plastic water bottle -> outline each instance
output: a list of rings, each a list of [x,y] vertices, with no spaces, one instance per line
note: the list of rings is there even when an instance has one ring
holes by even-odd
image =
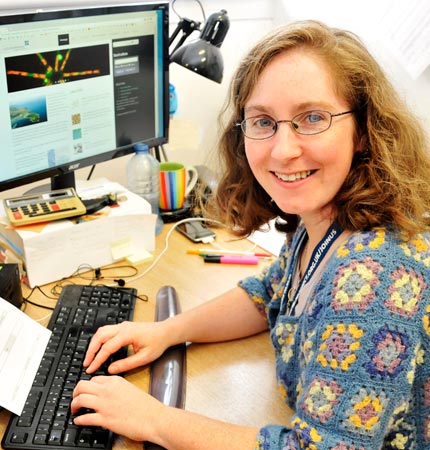
[[[155,234],[159,234],[162,230],[163,224],[159,211],[160,191],[159,175],[160,171],[160,165],[156,158],[150,154],[148,145],[144,143],[137,143],[135,146],[135,155],[129,161],[127,165],[127,169],[128,189],[132,192],[142,197],[151,204],[152,213],[157,215]]]

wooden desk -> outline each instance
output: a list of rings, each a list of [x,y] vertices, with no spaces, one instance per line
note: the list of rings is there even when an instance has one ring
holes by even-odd
[[[288,423],[292,411],[283,403],[276,385],[274,356],[267,332],[246,339],[223,343],[211,344],[194,344],[188,347],[187,360],[186,409],[222,420],[243,425],[260,426],[270,423]],[[147,294],[149,302],[137,301],[134,321],[154,320],[156,296],[160,286],[171,285],[177,289],[182,310],[187,310],[215,296],[236,285],[240,278],[259,272],[266,262],[260,262],[259,266],[239,266],[204,263],[199,256],[186,254],[187,249],[202,246],[193,244],[174,230],[169,240],[169,247],[154,268],[141,278],[126,285],[138,289],[139,294]],[[223,248],[250,250],[253,246],[248,240],[232,242],[227,234],[220,230],[216,230],[218,245]],[[128,373],[126,378],[143,389],[148,391],[149,379],[149,367]],[[142,445],[119,436],[115,443],[115,449],[142,449]],[[27,304],[26,312],[35,319],[45,318],[41,323],[48,324],[47,311]],[[165,225],[163,231],[157,238],[157,247],[154,253],[155,258],[163,250],[167,233],[172,226]],[[0,416],[0,434],[2,437],[10,415],[7,411],[1,411]],[[31,300],[53,305],[55,301],[44,298],[40,293],[32,295]],[[116,271],[109,271],[106,275],[121,278],[121,268]],[[143,272],[152,262],[138,264],[139,273]],[[84,280],[75,277],[75,283],[86,284]],[[42,287],[47,293],[54,284]],[[28,288],[24,288],[24,296],[29,292]]]

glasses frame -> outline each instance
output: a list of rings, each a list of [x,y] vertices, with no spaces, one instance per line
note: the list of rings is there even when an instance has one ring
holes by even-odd
[[[273,131],[271,135],[261,138],[251,137],[246,134],[246,120],[252,119],[265,116],[259,116],[259,115],[250,117],[239,122],[234,125],[240,128],[244,136],[249,139],[256,140],[264,140],[272,138],[275,135],[279,128],[279,124],[284,123],[289,123],[292,129],[298,134],[306,136],[311,135],[316,135],[324,132],[328,130],[331,126],[333,117],[341,116],[355,112],[355,110],[350,110],[338,113],[333,114],[328,111],[324,110],[309,110],[296,115],[291,119],[287,119],[277,120],[268,115],[267,117],[274,121],[274,126],[272,130]],[[326,129],[314,132],[308,133],[304,133],[297,130],[298,125],[295,123],[295,119],[300,116],[312,112],[319,112],[328,114],[330,117],[330,121]]]

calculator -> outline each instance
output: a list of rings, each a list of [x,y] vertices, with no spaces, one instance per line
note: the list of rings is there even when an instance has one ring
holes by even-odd
[[[86,214],[86,208],[74,189],[72,188],[56,190],[43,193],[22,196],[3,200],[4,205],[7,216],[10,222],[14,226],[19,226],[62,219]]]

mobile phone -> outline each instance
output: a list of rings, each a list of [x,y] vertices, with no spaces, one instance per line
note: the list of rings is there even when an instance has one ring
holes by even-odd
[[[180,224],[176,227],[177,231],[184,235],[193,242],[197,243],[200,242],[209,242],[213,240],[216,236],[214,232],[206,227],[202,222],[198,221],[190,221],[192,222],[187,222]]]

